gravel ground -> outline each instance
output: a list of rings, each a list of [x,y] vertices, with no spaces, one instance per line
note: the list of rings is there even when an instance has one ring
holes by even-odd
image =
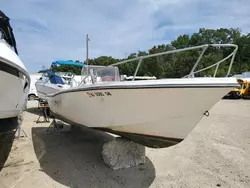
[[[53,188],[57,187],[92,188],[98,187],[105,188],[112,187],[116,188],[123,187],[143,188],[174,187],[203,187],[225,187],[229,188],[242,187],[250,187],[250,100],[221,100],[210,112],[210,117],[204,117],[189,136],[181,143],[173,147],[162,149],[156,149],[146,148],[147,163],[138,167],[114,171],[110,169],[104,164],[101,154],[102,144],[115,138],[112,135],[86,129],[75,129],[69,130],[69,126],[67,126],[59,132],[53,133],[45,132],[50,123],[35,123],[38,117],[38,111],[36,102],[29,102],[28,109],[24,114],[23,130],[27,136],[8,144],[3,142],[4,136],[0,140],[0,164],[4,164],[0,169],[0,188],[37,188],[44,187]],[[8,160],[4,160],[8,155]]]

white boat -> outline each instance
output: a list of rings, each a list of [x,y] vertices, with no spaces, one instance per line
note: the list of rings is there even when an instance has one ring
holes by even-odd
[[[117,63],[97,71],[89,69],[84,80],[80,86],[68,89],[49,95],[49,105],[55,116],[60,119],[71,124],[82,125],[99,130],[114,133],[133,141],[149,147],[159,148],[166,147],[176,144],[185,139],[198,123],[204,115],[209,115],[209,110],[227,93],[238,84],[235,78],[226,77],[220,78],[215,77],[218,66],[228,58],[232,57],[228,73],[229,73],[236,53],[238,48],[236,45],[221,45],[206,45],[165,52],[136,58]],[[195,64],[189,75],[183,78],[175,79],[169,79],[134,81],[119,81],[119,69],[114,66],[136,60],[140,60],[134,75],[135,77],[143,59],[156,56],[195,49],[198,48],[203,49],[199,58]],[[226,47],[235,47],[234,51],[229,56],[218,62],[202,70],[194,71],[204,53],[208,46],[217,47],[225,46]],[[195,73],[216,66],[214,77],[194,77]],[[90,81],[86,82],[87,78]]]
[[[29,89],[30,87],[30,77],[23,63],[19,57],[18,52],[16,48],[15,38],[11,27],[9,23],[9,18],[0,10],[0,86],[1,90],[0,95],[0,120],[12,118],[17,118],[26,107]]]
[[[65,83],[62,78],[54,73],[53,71],[49,70],[47,72],[46,70],[40,78],[39,78],[35,84],[36,90],[37,90],[38,98],[46,101],[48,100],[47,95],[48,94],[56,93],[57,92],[64,89],[70,88],[70,85]]]
[[[39,99],[45,100],[46,101],[48,100],[47,95],[50,94],[55,93],[61,90],[68,89],[77,85],[77,81],[75,80],[79,79],[76,75],[77,79],[75,79],[75,75],[73,73],[63,72],[54,72],[51,70],[46,70],[43,74],[35,84],[37,92]],[[78,66],[82,67],[85,65],[84,64],[76,62],[68,61],[54,61],[51,66],[70,65]]]
[[[64,82],[72,87],[78,86],[81,83],[82,77],[81,75],[77,75],[72,73],[73,72],[57,72],[57,75],[61,76]]]

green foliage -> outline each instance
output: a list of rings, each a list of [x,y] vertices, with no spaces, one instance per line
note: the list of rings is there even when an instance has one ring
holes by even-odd
[[[43,73],[47,70],[39,70],[38,73]]]
[[[250,67],[250,34],[246,35],[242,35],[240,30],[232,28],[209,29],[201,28],[198,33],[194,33],[190,36],[186,34],[180,36],[169,44],[165,44],[154,46],[146,52],[147,51],[140,51],[137,53],[132,53],[124,59],[118,59],[108,56],[103,56],[89,60],[89,64],[106,66],[120,61],[157,53],[177,49],[205,44],[224,43],[232,43],[237,44],[239,48],[230,74],[236,74],[249,71]],[[174,54],[165,55],[158,57],[154,57],[143,60],[143,62],[137,74],[139,76],[155,76],[158,78],[173,78],[185,76],[189,73],[199,56],[201,50],[193,50]],[[211,65],[227,56],[232,52],[232,48],[225,48],[217,49],[209,48],[204,55],[199,66],[195,70]],[[120,74],[133,75],[139,61],[132,62],[119,65]],[[80,74],[82,68],[71,66],[61,66],[52,68],[55,71],[71,71],[76,74]],[[230,60],[230,59],[220,65],[216,76],[226,76]],[[202,76],[209,75],[213,76],[215,67],[210,69],[196,75],[197,76]]]
[[[71,72],[77,75],[80,75],[81,73],[81,67],[77,66],[69,65],[62,65],[58,67],[57,66],[53,66],[52,69],[52,71],[57,72]]]

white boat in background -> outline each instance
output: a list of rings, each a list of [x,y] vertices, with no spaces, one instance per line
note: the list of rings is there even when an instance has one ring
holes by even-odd
[[[198,123],[204,115],[209,115],[209,110],[227,93],[234,87],[238,85],[236,78],[225,77],[221,78],[215,78],[219,64],[232,57],[229,68],[228,73],[229,74],[238,46],[231,44],[213,44],[211,45],[204,45],[176,50],[164,52],[122,61],[98,70],[83,67],[83,71],[85,76],[80,86],[71,88],[48,95],[50,108],[56,117],[68,123],[87,126],[87,127],[116,134],[133,141],[149,147],[158,148],[168,147],[176,144],[185,139]],[[135,71],[134,78],[144,58],[150,58],[162,55],[196,49],[202,49],[201,54],[191,71],[186,77],[177,79],[169,79],[134,81],[120,81],[119,70],[116,66],[125,63],[138,60],[138,65]],[[214,47],[234,47],[235,49],[229,56],[214,64],[201,70],[194,71],[200,61],[203,54],[209,46]],[[194,77],[194,74],[213,67],[216,67],[214,77]]]
[[[30,77],[23,63],[18,56],[18,52],[16,48],[15,38],[11,27],[9,23],[9,18],[0,10],[0,86],[1,90],[0,95],[0,119],[18,118],[22,111],[26,109],[27,98],[30,86]],[[1,129],[2,127],[4,125],[0,125]]]
[[[42,75],[37,81],[35,84],[38,96],[38,98],[46,101],[48,100],[47,95],[55,93],[61,90],[68,89],[70,88],[78,85],[79,79],[81,79],[81,76],[77,76],[72,73],[64,72],[54,72],[51,70],[46,70]],[[56,62],[52,62],[51,68],[53,66],[67,65],[71,65],[83,67],[85,65],[84,64],[76,62],[70,61],[54,61]]]
[[[43,74],[37,81],[35,84],[36,90],[37,90],[38,98],[46,101],[48,100],[47,95],[48,94],[56,93],[57,92],[64,89],[70,88],[70,85],[66,84],[60,76],[56,75],[53,71],[49,70],[48,70],[43,73]]]
[[[57,72],[56,74],[63,78],[64,83],[70,85],[72,87],[78,86],[81,83],[82,77],[81,75],[76,75],[70,72]]]

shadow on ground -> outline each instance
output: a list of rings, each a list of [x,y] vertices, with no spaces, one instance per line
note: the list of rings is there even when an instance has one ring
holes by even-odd
[[[27,108],[26,111],[35,115],[38,115],[38,117],[41,113],[41,109],[40,109],[37,107],[30,107],[32,108]]]
[[[7,132],[11,132],[16,129],[17,129],[19,124],[18,123],[18,119],[16,118],[9,118],[7,119],[1,119],[0,122],[0,134],[7,133]]]
[[[0,123],[0,172],[4,166],[4,165],[7,160],[11,150],[15,136],[16,131],[15,131],[18,125],[17,121],[15,120],[7,120],[5,121],[1,120]]]
[[[26,109],[26,112],[36,115],[36,117],[38,118],[34,119],[34,123],[35,122],[39,121],[39,123],[48,123],[47,121],[46,122],[44,117],[45,115],[42,109],[37,107],[30,107]],[[47,120],[53,120],[52,119],[52,117],[49,110],[48,109],[46,110]]]
[[[52,133],[46,133],[46,128],[36,127],[32,129],[32,138],[35,152],[40,163],[41,169],[44,172],[56,181],[64,185],[71,187],[116,187],[114,188],[123,187],[127,187],[144,188],[149,187],[155,178],[155,170],[153,165],[147,157],[147,164],[127,169],[117,170],[115,171],[106,166],[103,161],[101,153],[103,144],[115,138],[106,133],[93,130],[86,128],[75,128],[70,131],[51,134]]]

